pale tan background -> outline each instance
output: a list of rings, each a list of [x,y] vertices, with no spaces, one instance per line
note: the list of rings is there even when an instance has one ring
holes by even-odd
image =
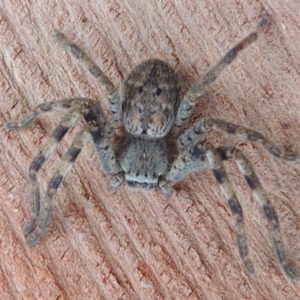
[[[300,299],[300,284],[288,282],[277,267],[272,250],[267,223],[233,162],[225,163],[243,206],[252,258],[256,269],[256,277],[250,278],[245,272],[236,250],[233,221],[228,208],[210,171],[195,172],[176,186],[177,193],[169,199],[160,196],[159,191],[135,192],[124,186],[119,191],[109,191],[106,185],[109,178],[102,173],[90,140],[56,195],[56,206],[49,226],[41,241],[30,250],[23,248],[22,228],[30,207],[30,192],[27,179],[28,166],[34,155],[63,115],[57,112],[40,117],[28,130],[10,133],[0,128],[0,299],[264,299]],[[153,57],[162,58],[176,68],[187,85],[191,84],[236,42],[252,30],[260,16],[267,10],[273,17],[272,24],[256,43],[245,51],[219,79],[199,102],[195,117],[216,117],[254,128],[288,149],[300,150],[299,132],[300,120],[300,0],[156,1],[152,0],[78,1],[64,0],[30,1],[0,0],[0,127],[5,120],[16,119],[41,103],[67,97],[82,96],[98,99],[107,110],[105,95],[95,83],[60,46],[53,37],[53,28],[57,28],[85,48],[118,87],[131,69],[143,60]],[[272,157],[255,144],[210,133],[210,139],[214,144],[235,143],[249,156],[278,213],[284,235],[296,263],[300,264],[300,163],[288,163]],[[49,177],[80,125],[80,123],[65,139],[40,173],[40,182],[44,188]]]

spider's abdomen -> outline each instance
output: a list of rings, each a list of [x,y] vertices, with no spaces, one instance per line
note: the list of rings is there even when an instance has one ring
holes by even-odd
[[[140,135],[148,136],[154,138],[163,137],[169,132],[173,123],[178,107],[180,99],[180,90],[179,81],[173,68],[164,62],[159,60],[147,60],[139,65],[130,73],[123,86],[121,91],[122,103],[122,120],[127,132],[135,136]]]

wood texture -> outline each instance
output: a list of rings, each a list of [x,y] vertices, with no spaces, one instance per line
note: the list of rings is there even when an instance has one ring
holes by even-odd
[[[93,145],[89,142],[55,197],[56,205],[50,224],[41,241],[31,249],[24,248],[22,228],[30,207],[30,192],[27,179],[27,171],[31,160],[63,114],[57,112],[41,116],[27,131],[7,132],[0,128],[0,299],[254,299],[293,300],[300,299],[300,283],[287,281],[276,264],[269,235],[268,224],[233,162],[227,162],[226,166],[243,206],[252,260],[255,264],[256,276],[252,279],[246,274],[236,250],[233,222],[228,208],[210,171],[195,172],[176,186],[177,194],[168,199],[153,191],[147,193],[134,191],[125,186],[114,192],[107,188],[108,177],[103,174],[96,157]],[[0,0],[0,127],[5,120],[16,119],[40,103],[75,96],[82,96],[98,99],[108,111],[105,95],[92,79],[60,46],[53,37],[53,28],[63,32],[86,50],[118,87],[131,69],[145,59],[155,57],[163,59],[175,67],[182,76],[182,80],[189,86],[231,46],[252,30],[260,16],[266,11],[272,15],[273,20],[268,30],[228,68],[200,101],[194,119],[205,116],[216,117],[254,128],[288,149],[300,151],[299,133],[300,123],[300,5],[298,0],[184,1],[125,0],[103,1],[26,1]],[[209,140],[216,145],[235,143],[250,159],[278,213],[284,235],[295,263],[300,264],[300,163],[290,163],[276,159],[256,145],[216,133],[210,133]],[[45,188],[48,179],[82,123],[81,121],[63,141],[40,174],[41,185]]]

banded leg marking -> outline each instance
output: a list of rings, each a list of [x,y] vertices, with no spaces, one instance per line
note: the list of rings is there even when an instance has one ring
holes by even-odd
[[[115,120],[118,124],[121,120],[121,116],[122,110],[120,96],[113,83],[95,63],[81,48],[71,41],[63,34],[55,29],[55,35],[57,39],[63,47],[66,50],[72,54],[89,72],[97,81],[101,88],[107,93],[110,106],[110,109]]]
[[[199,141],[204,141],[204,135],[206,132],[205,123],[205,119],[202,119],[196,123],[190,128],[187,130],[178,138],[176,142],[178,149],[182,150]]]
[[[85,125],[83,129],[75,136],[71,146],[67,151],[63,157],[61,162],[59,166],[50,180],[48,185],[44,202],[44,206],[38,215],[30,219],[25,225],[24,230],[24,234],[26,238],[26,243],[29,248],[36,243],[45,231],[49,221],[54,205],[53,197],[61,183],[73,165],[81,150],[84,146],[88,137],[90,132],[95,125],[90,123]]]
[[[59,101],[42,103],[36,106],[33,110],[26,114],[20,119],[16,121],[8,121],[4,124],[4,128],[7,130],[12,131],[17,130],[24,129],[31,125],[38,116],[43,113],[59,110],[64,109],[70,109],[80,105],[84,103],[87,105],[85,106],[91,106],[93,102],[91,99],[85,98],[71,98],[62,100]]]
[[[238,53],[247,47],[251,44],[256,41],[259,35],[267,26],[270,22],[270,16],[265,13],[259,21],[257,25],[255,30],[243,39],[231,49],[212,67],[201,77],[199,81],[194,84],[184,97],[181,103],[176,116],[175,125],[178,130],[191,113],[197,102],[196,100],[205,93],[210,84],[214,82],[219,76],[222,71],[237,57]]]
[[[217,119],[201,119],[190,128],[183,133],[178,139],[177,146],[180,150],[184,148],[191,143],[195,143],[195,141],[204,141],[204,135],[207,131],[211,129],[219,131],[238,136],[242,138],[259,144],[266,150],[275,157],[290,161],[295,161],[300,159],[300,155],[295,152],[287,152],[282,148],[275,145],[260,133],[254,130],[246,128],[242,126],[221,120]]]
[[[223,164],[223,160],[218,150],[213,147],[209,142],[205,144],[206,153],[208,160],[213,171],[214,176],[219,184],[222,192],[225,197],[227,201],[233,217],[235,221],[235,230],[237,245],[240,257],[247,271],[250,275],[254,275],[254,267],[252,262],[249,257],[249,250],[248,248],[246,234],[242,208],[240,203],[233,189],[232,185],[224,168]]]
[[[65,135],[69,129],[78,119],[80,115],[80,107],[75,107],[63,117],[59,125],[55,128],[50,137],[43,146],[31,163],[29,169],[29,176],[32,192],[32,199],[33,217],[37,217],[40,213],[40,192],[38,180],[37,175],[39,171],[45,162],[57,147],[58,144],[62,139]]]
[[[268,198],[257,176],[254,171],[251,163],[247,157],[238,149],[231,146],[227,147],[223,147],[228,151],[221,151],[226,159],[230,158],[234,158],[238,166],[240,171],[243,175],[245,180],[252,192],[257,202],[263,211],[271,226],[271,237],[274,251],[279,265],[285,274],[292,280],[296,279],[298,275],[296,270],[289,261],[286,255],[286,251],[281,232],[278,217],[276,212],[272,204]]]
[[[284,159],[285,160],[294,161],[300,158],[299,154],[292,152],[288,152],[281,148],[277,147],[260,133],[254,130],[246,128],[242,126],[234,124],[220,120],[214,119],[208,119],[205,123],[206,129],[212,129],[231,134],[239,136],[250,141],[258,143],[262,145],[264,149],[266,149],[269,153],[278,158]]]
[[[191,146],[184,151],[176,158],[171,167],[169,172],[166,174],[165,179],[169,182],[177,182],[181,180],[186,174],[193,170],[205,168],[209,166],[203,145],[203,141],[199,141],[194,145]]]

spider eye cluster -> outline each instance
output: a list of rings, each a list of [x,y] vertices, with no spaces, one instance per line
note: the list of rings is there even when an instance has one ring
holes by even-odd
[[[154,183],[142,182],[128,180],[127,182],[128,186],[132,187],[133,188],[140,188],[148,190],[153,189],[155,185]]]

